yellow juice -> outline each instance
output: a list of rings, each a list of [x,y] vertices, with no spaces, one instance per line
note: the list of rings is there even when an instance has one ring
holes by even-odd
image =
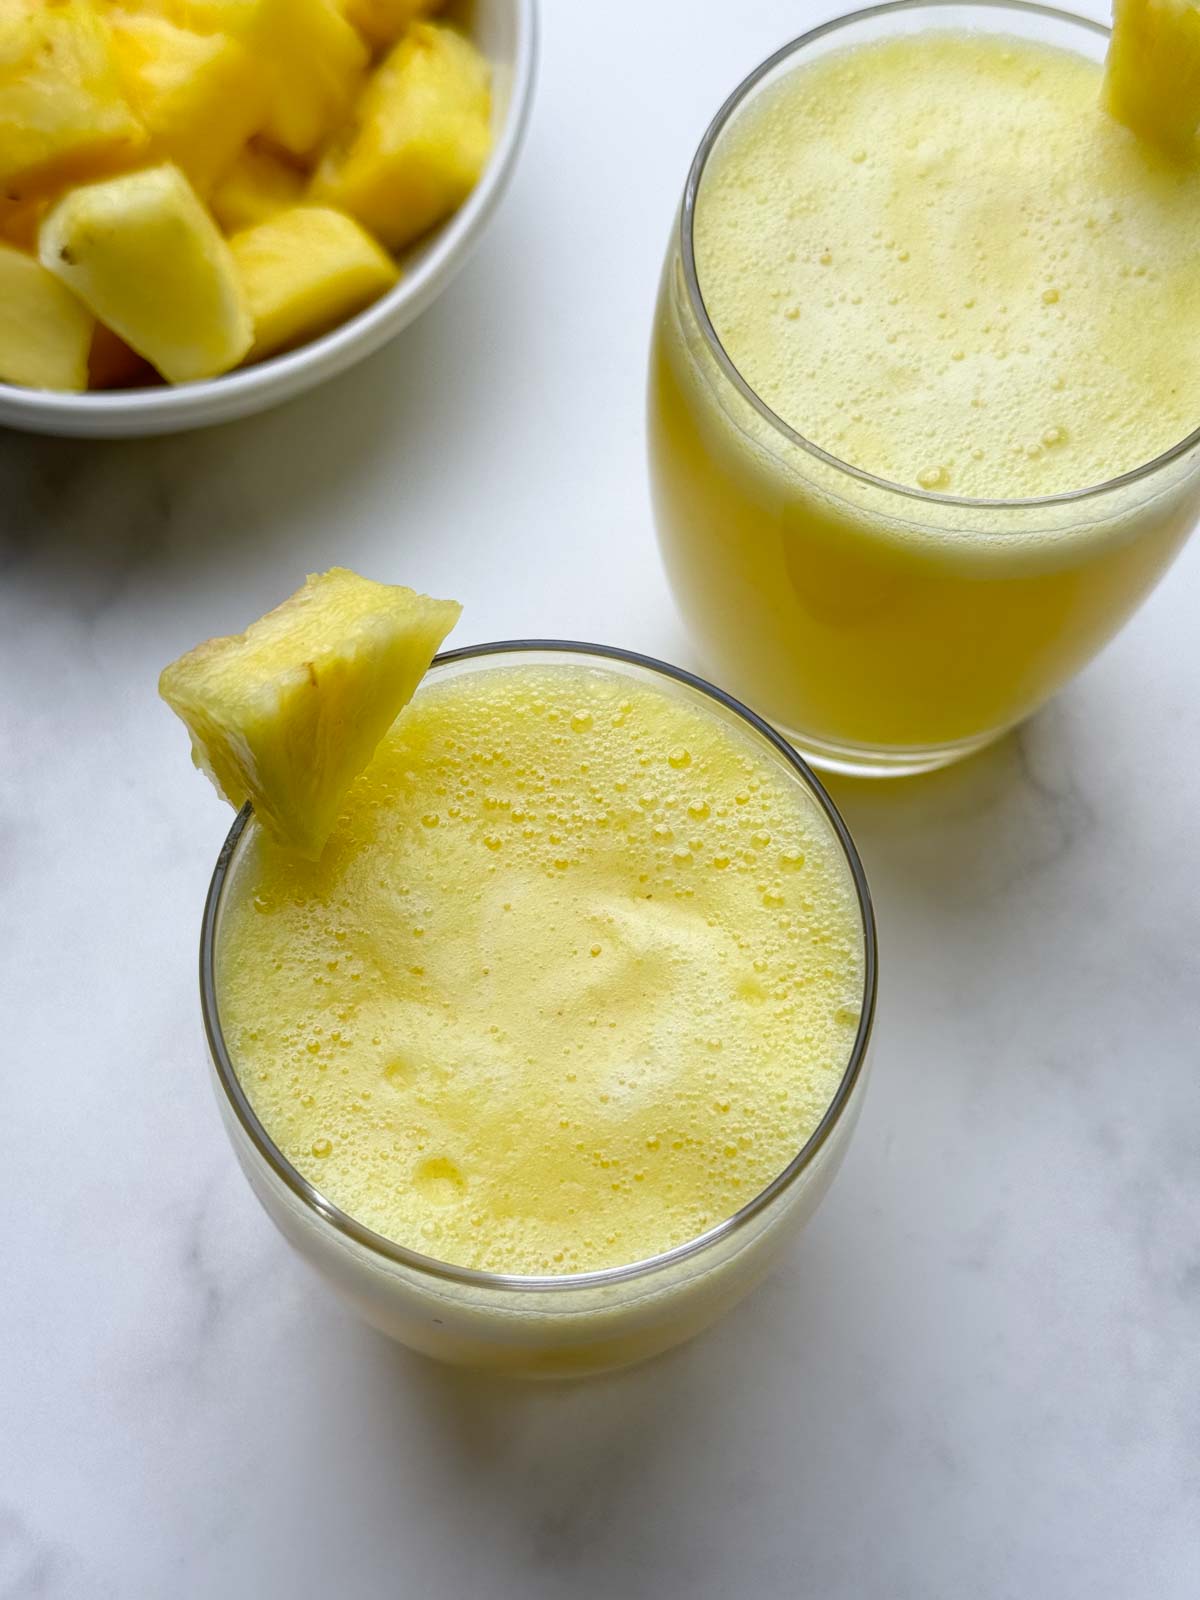
[[[242,847],[224,900],[215,960],[221,1031],[239,1079],[268,1137],[303,1176],[359,1224],[413,1251],[461,1267],[525,1276],[579,1273],[641,1261],[694,1239],[753,1200],[798,1154],[838,1092],[855,1044],[864,1005],[864,919],[844,848],[824,811],[788,765],[738,722],[668,688],[591,664],[499,665],[425,684],[354,787],[322,860],[314,866],[281,851],[256,829]],[[425,1348],[431,1319],[406,1313],[401,1335]],[[580,1317],[545,1341],[580,1339]],[[656,1346],[640,1333],[619,1358]]]
[[[1083,495],[1169,451],[1200,423],[1200,174],[1151,153],[1100,109],[1101,65],[1083,54],[1025,38],[931,30],[859,43],[790,65],[737,108],[706,158],[691,219],[696,292],[678,250],[667,257],[654,338],[650,401],[652,479],[661,542],[672,584],[716,675],[827,763],[855,770],[918,770],[964,753],[1028,714],[1096,651],[1148,591],[1190,528],[1196,511],[1196,451],[1186,451],[1148,477]]]

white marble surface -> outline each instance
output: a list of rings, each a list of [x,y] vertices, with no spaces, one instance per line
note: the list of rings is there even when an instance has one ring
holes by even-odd
[[[653,550],[643,466],[641,388],[651,296],[670,213],[701,124],[739,72],[817,14],[801,3],[765,0],[700,15],[686,0],[587,8],[547,0],[542,83],[531,139],[511,197],[473,266],[389,352],[320,393],[249,425],[142,446],[78,446],[0,436],[0,969],[5,1045],[0,1087],[3,1307],[0,1317],[0,1597],[206,1596],[771,1597],[1188,1600],[1200,1592],[1200,866],[1200,542],[1192,546],[1124,636],[1033,726],[958,772],[887,789],[835,785],[873,877],[884,951],[875,1072],[857,1140],[826,1206],[766,1287],[722,1325],[687,1350],[608,1381],[533,1391],[448,1373],[388,1346],[315,1290],[251,1199],[221,1132],[201,1056],[194,969],[201,899],[228,817],[188,765],[184,734],[154,695],[159,665],[204,634],[236,628],[331,560],[463,598],[462,641],[534,631],[607,639],[690,661]]]

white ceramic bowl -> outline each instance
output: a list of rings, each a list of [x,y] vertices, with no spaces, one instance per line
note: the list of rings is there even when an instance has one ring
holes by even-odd
[[[451,6],[450,15],[462,25],[493,65],[494,146],[482,178],[463,206],[404,259],[404,275],[396,287],[372,306],[322,336],[290,352],[217,378],[179,386],[66,395],[0,383],[0,425],[50,435],[118,438],[169,433],[230,420],[260,411],[304,392],[374,352],[428,307],[466,261],[503,193],[517,158],[531,103],[536,57],[536,0],[474,0],[471,4]]]

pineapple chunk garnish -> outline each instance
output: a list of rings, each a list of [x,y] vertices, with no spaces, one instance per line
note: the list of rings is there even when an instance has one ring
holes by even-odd
[[[173,383],[219,375],[237,364],[252,346],[253,328],[227,244],[181,171],[170,163],[69,191],[48,215],[38,236],[40,260],[104,323]]]
[[[297,593],[237,636],[204,642],[163,670],[159,692],[189,728],[194,760],[235,809],[251,800],[257,819],[279,844],[313,860],[319,856],[333,828],[346,793],[412,695],[462,608],[455,602],[430,599],[406,588],[371,582],[344,568],[309,577]]]
[[[344,11],[348,19],[375,48],[389,47],[396,42],[411,24],[442,10],[446,0],[345,0]]]
[[[305,186],[305,178],[301,171],[268,149],[248,144],[214,188],[209,198],[209,204],[220,226],[229,234],[255,226],[279,212],[300,202]]]
[[[254,325],[253,357],[261,357],[316,336],[375,300],[398,281],[399,272],[392,258],[350,217],[327,208],[296,206],[230,238],[230,247]]]
[[[1194,154],[1197,128],[1200,124],[1200,7],[1188,0],[1114,0],[1113,29],[1105,67],[1103,102],[1109,113],[1137,135],[1178,159]]]
[[[32,257],[8,246],[0,245],[0,381],[42,389],[78,391],[87,387],[88,357],[93,331],[93,319],[80,302]]]
[[[485,60],[466,38],[446,26],[422,23],[415,25],[375,72],[361,96],[350,124],[333,142],[317,170],[311,190],[313,200],[349,212],[391,249],[401,249],[451,212],[469,195],[482,171],[490,148],[490,70]]]
[[[51,6],[40,0],[4,0],[0,7],[0,192],[12,203],[130,164],[145,145],[145,130],[125,99],[104,21],[91,0],[69,0]]]
[[[148,131],[152,160],[171,160],[185,173],[199,193],[204,195],[266,119],[268,100],[268,72],[238,40],[227,35],[194,33],[160,17],[113,13],[110,25],[114,51],[126,93]]]

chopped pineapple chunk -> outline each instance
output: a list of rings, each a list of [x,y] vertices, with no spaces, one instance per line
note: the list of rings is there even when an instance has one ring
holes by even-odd
[[[1107,111],[1138,135],[1178,158],[1194,153],[1196,132],[1200,122],[1200,7],[1188,0],[1114,0],[1114,22],[1105,71],[1103,95]]]
[[[32,257],[8,246],[0,245],[0,381],[41,389],[77,391],[86,388],[93,319],[81,303]]]
[[[0,0],[0,244],[31,255],[81,302],[99,325],[90,355],[90,386],[111,387],[147,381],[146,361],[172,383],[216,376],[252,353],[259,357],[311,337],[382,295],[399,275],[385,251],[404,248],[457,207],[473,189],[490,149],[490,73],[487,63],[457,30],[423,21],[445,0]],[[237,238],[240,273],[220,232]],[[390,51],[369,75],[371,51]]]
[[[487,63],[466,39],[448,27],[418,23],[379,67],[360,98],[351,126],[336,138],[316,172],[311,192],[314,200],[338,207],[356,217],[392,250],[406,245],[459,206],[477,181],[490,148],[490,75]]]
[[[209,199],[210,206],[220,226],[229,234],[257,225],[282,210],[300,202],[305,184],[303,173],[271,151],[249,143],[215,187]]]
[[[198,34],[159,17],[117,14],[111,18],[112,41],[126,92],[148,131],[153,159],[174,161],[202,195],[232,162],[243,145],[266,119],[268,99],[268,73],[236,38],[221,34]]]
[[[253,356],[264,356],[319,334],[375,300],[397,281],[399,274],[395,263],[359,225],[344,214],[324,208],[300,205],[232,237],[230,247],[254,325]]]
[[[279,843],[313,859],[320,855],[350,784],[367,766],[380,740],[409,700],[461,609],[455,602],[433,600],[405,588],[370,582],[347,570],[336,568],[308,579],[297,593],[238,636],[207,641],[176,661],[161,674],[159,692],[189,728],[194,760],[235,809],[251,800],[258,820]]]
[[[264,132],[268,138],[296,156],[310,155],[350,113],[353,101],[361,86],[368,59],[367,49],[355,29],[347,22],[335,0],[262,0],[247,38],[248,47],[273,69],[275,82]]]
[[[68,0],[52,6],[37,0],[4,0],[0,7],[0,187],[8,201],[17,201],[130,164],[145,144],[145,132],[124,97],[104,22],[91,0]]]
[[[411,24],[442,9],[446,0],[345,0],[345,13],[350,22],[358,29],[374,48],[387,47],[395,43]]]
[[[69,191],[48,216],[40,232],[39,250],[42,263],[76,293],[95,315],[174,383],[217,375],[238,363],[252,343],[252,326],[226,242],[182,173],[170,163]]]
[[[310,156],[346,117],[361,85],[369,53],[360,35],[344,16],[339,0],[124,0],[130,9],[166,18],[175,25],[203,34],[223,33],[240,41],[271,77],[264,133],[275,143],[296,156]]]
[[[262,0],[112,0],[124,12],[163,18],[180,27],[203,34],[226,33],[237,36],[251,23]]]

